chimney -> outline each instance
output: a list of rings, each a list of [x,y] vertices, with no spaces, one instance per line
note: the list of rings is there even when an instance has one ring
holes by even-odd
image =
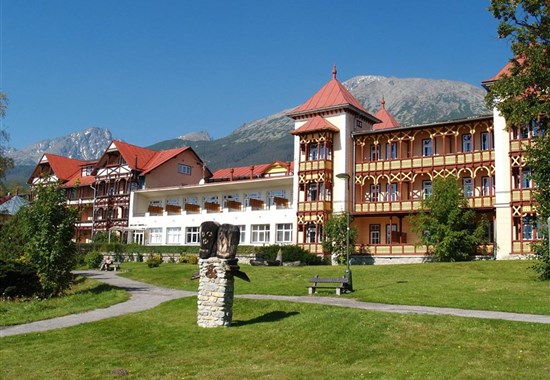
[[[254,175],[254,166],[253,164],[250,168],[251,172],[250,175],[250,179],[253,179]]]
[[[233,181],[234,177],[234,170],[232,167],[230,170],[230,181]]]

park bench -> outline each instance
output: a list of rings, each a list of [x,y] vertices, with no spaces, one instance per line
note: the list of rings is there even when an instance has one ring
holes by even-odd
[[[116,272],[116,271],[120,269],[120,262],[116,261],[114,262],[102,262],[100,268],[100,270],[104,271],[108,271],[112,270]]]
[[[117,271],[120,269],[120,262],[116,261],[112,263],[110,267],[112,270],[116,272]]]
[[[310,281],[313,285],[307,286],[309,294],[311,295],[315,293],[317,289],[335,289],[337,295],[341,295],[342,291],[345,291],[349,289],[349,281],[347,277],[343,276],[339,278],[322,278],[317,275],[307,281]]]

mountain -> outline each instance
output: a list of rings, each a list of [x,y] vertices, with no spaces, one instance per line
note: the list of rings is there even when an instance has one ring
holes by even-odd
[[[75,132],[63,137],[52,139],[43,140],[19,150],[13,149],[7,151],[7,155],[14,159],[16,166],[23,165],[31,165],[34,167],[45,152],[83,160],[95,160],[101,156],[113,138],[111,133],[108,129],[94,128],[88,128],[81,131]]]
[[[387,110],[403,125],[415,125],[462,118],[489,113],[484,102],[485,90],[463,82],[415,78],[400,78],[368,75],[354,77],[343,83],[372,115],[380,108],[380,102],[383,97]],[[293,136],[289,134],[293,127],[293,120],[286,116],[288,109],[255,121],[244,124],[225,137],[213,140],[207,131],[187,133],[176,138],[155,143],[147,148],[159,150],[190,145],[205,162],[211,170],[227,167],[244,166],[254,164],[271,162],[275,160],[288,161],[293,160]],[[18,178],[28,177],[42,154],[46,152],[87,160],[98,159],[112,139],[111,133],[107,129],[90,128],[58,139],[45,140],[20,150],[12,150],[7,154],[15,160],[16,168],[8,173],[6,180],[12,179],[16,172]]]
[[[429,123],[462,118],[490,113],[484,102],[485,90],[463,82],[415,78],[401,78],[378,76],[358,76],[342,83],[373,115],[380,109],[380,102],[384,97],[386,109],[404,126]],[[201,142],[177,139],[162,141],[151,146],[152,149],[165,149],[188,145],[192,147],[206,163],[211,170],[233,166],[244,166],[259,163],[267,163],[276,160],[288,161],[293,159],[293,136],[288,133],[293,129],[293,120],[286,116],[289,109],[243,125],[226,137],[208,142]]]
[[[178,137],[178,139],[190,141],[211,141],[213,140],[209,133],[206,131],[201,131],[197,132],[193,132],[182,135]]]

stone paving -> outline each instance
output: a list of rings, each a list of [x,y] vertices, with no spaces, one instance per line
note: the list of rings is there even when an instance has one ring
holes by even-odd
[[[131,296],[129,300],[109,307],[61,317],[14,326],[0,327],[0,337],[44,331],[72,326],[141,311],[153,308],[166,301],[180,298],[196,296],[196,292],[177,290],[158,287],[117,276],[115,272],[89,271],[75,272],[123,289],[129,292]],[[386,304],[363,302],[347,298],[307,296],[286,296],[249,294],[247,295],[236,295],[236,298],[267,300],[272,300],[313,304],[318,304],[404,314],[446,315],[473,318],[505,320],[509,321],[550,324],[550,315],[527,314],[450,308]]]

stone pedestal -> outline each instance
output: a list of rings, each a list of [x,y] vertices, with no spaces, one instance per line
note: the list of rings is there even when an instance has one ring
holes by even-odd
[[[205,259],[199,259],[199,267],[200,273],[198,293],[198,317],[197,322],[200,327],[210,328],[211,327],[230,326],[232,319],[232,310],[234,295],[234,276],[230,273],[228,263],[230,260],[213,257]]]

